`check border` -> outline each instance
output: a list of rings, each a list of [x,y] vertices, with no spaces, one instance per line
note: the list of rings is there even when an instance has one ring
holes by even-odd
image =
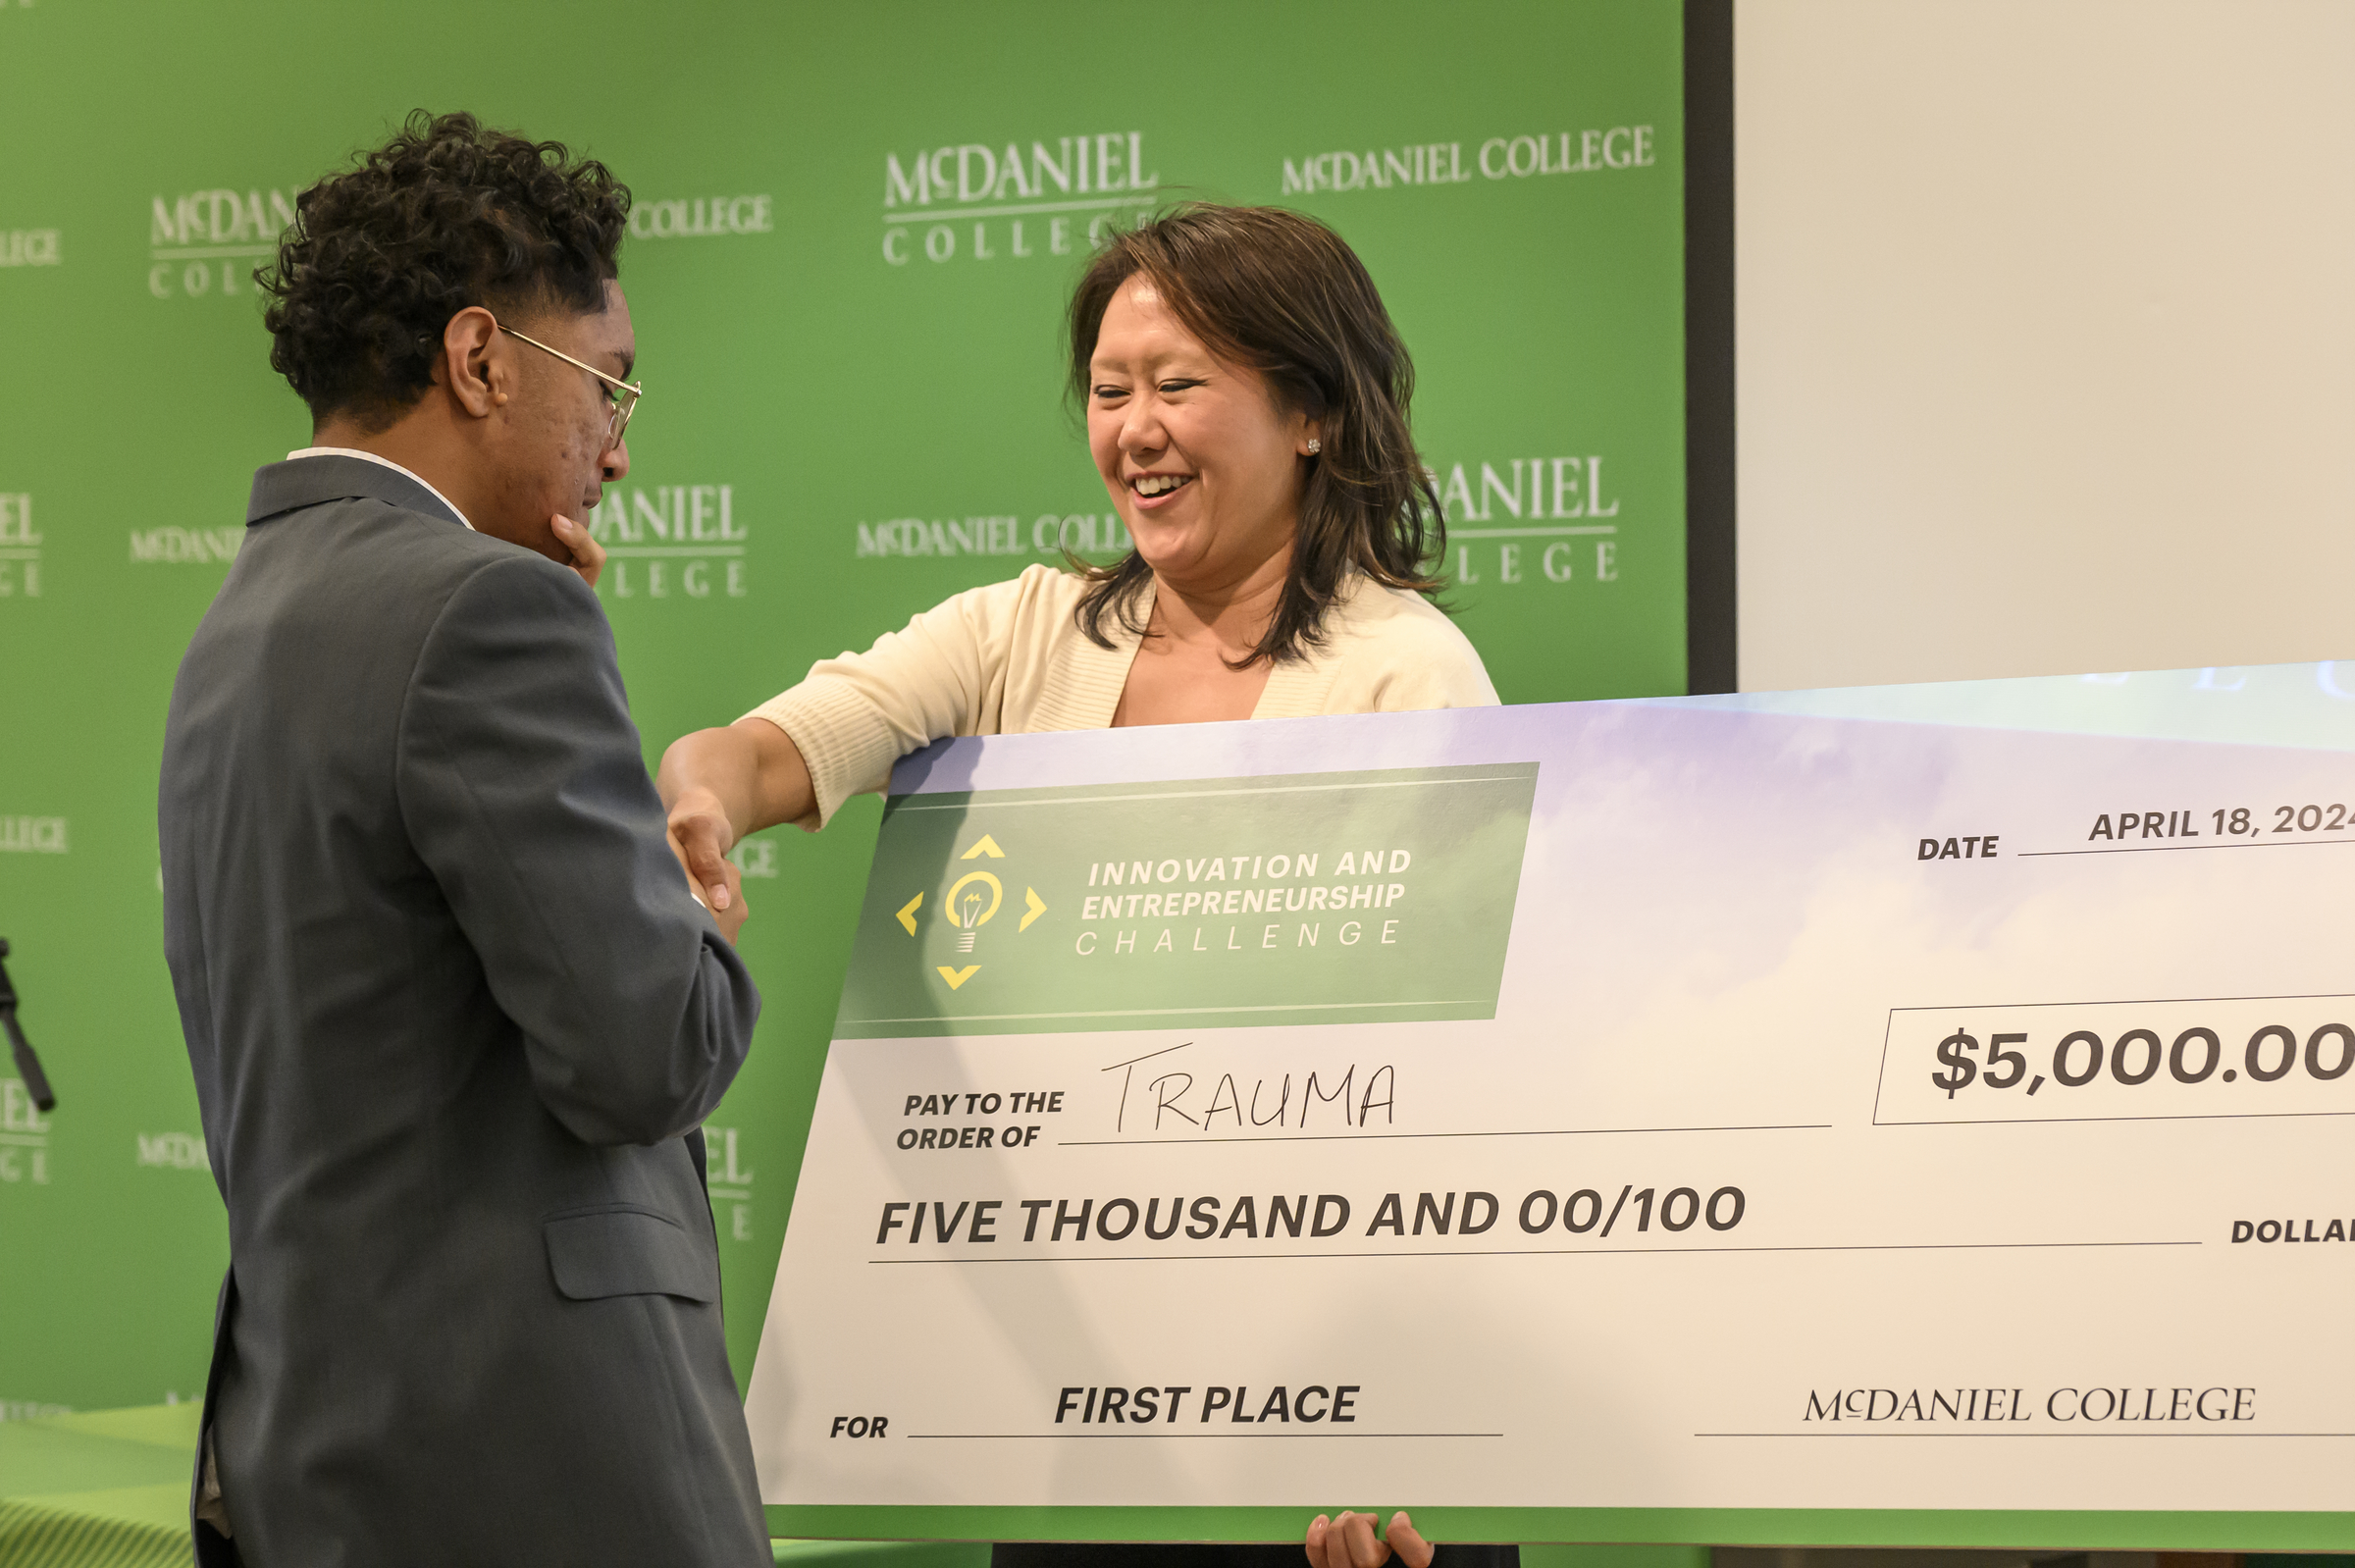
[[[2355,1552],[2355,1511],[2008,1510],[1419,1507],[1407,1502],[1420,1530],[1438,1540],[1545,1543],[1924,1547],[2312,1552]],[[1290,1542],[1317,1512],[1347,1504],[1330,1500],[1287,1508],[999,1506],[765,1505],[771,1536],[820,1539],[1112,1542]]]

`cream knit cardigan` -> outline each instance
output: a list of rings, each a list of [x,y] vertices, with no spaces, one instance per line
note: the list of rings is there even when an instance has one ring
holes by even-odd
[[[1073,613],[1086,584],[1072,574],[1038,563],[1012,580],[964,592],[878,639],[868,652],[820,660],[804,681],[746,714],[774,723],[791,738],[809,766],[817,808],[801,825],[821,827],[852,794],[884,789],[896,759],[942,737],[1109,728],[1140,640],[1108,615],[1102,627],[1114,646],[1102,649],[1077,631]],[[1497,705],[1499,701],[1475,649],[1447,616],[1421,597],[1353,576],[1326,617],[1324,642],[1304,658],[1276,664],[1251,717],[1269,718]],[[1138,610],[1149,613],[1154,588],[1148,580]]]

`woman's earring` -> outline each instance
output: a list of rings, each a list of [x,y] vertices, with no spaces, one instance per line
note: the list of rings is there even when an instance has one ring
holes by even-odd
[[[1321,452],[1321,441],[1312,437],[1306,444],[1306,452],[1312,456]]]

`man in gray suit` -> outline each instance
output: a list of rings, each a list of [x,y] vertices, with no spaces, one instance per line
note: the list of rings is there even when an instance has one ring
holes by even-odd
[[[697,1130],[744,1061],[759,1001],[731,946],[743,900],[715,919],[689,890],[628,713],[609,630],[591,587],[602,553],[574,519],[625,472],[634,339],[614,264],[630,198],[602,166],[451,117],[418,115],[392,142],[305,193],[266,287],[276,364],[313,410],[315,444],[256,474],[243,549],[183,659],[169,710],[160,804],[167,950],[230,1235],[194,1503],[199,1560],[273,1564],[752,1564],[769,1560],[746,1429],[721,1335],[717,1257]]]

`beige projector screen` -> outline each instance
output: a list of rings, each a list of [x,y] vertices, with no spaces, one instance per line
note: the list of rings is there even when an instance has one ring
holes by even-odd
[[[1748,690],[2355,656],[2355,7],[2332,0],[1738,0],[1735,13],[1740,682]]]

